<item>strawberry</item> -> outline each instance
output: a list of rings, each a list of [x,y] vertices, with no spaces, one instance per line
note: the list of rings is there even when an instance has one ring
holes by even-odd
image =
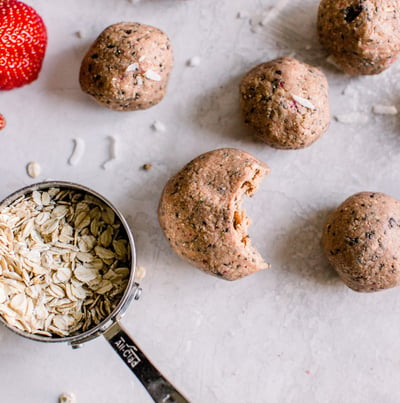
[[[33,8],[17,0],[0,0],[0,90],[8,90],[28,84],[37,79],[41,68],[45,53],[47,42],[47,32],[43,20]]]

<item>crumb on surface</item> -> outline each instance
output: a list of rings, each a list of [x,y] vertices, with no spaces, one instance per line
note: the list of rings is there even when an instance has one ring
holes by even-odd
[[[249,13],[247,11],[241,10],[237,12],[236,17],[238,19],[248,19],[249,17]]]
[[[137,265],[135,271],[135,280],[143,280],[145,278],[146,274],[146,269],[142,266]]]
[[[102,163],[101,168],[105,170],[116,160],[117,156],[117,150],[116,152],[117,144],[117,139],[113,136],[108,136],[109,144],[109,157],[107,160]]]
[[[76,395],[73,393],[62,393],[59,397],[58,402],[61,403],[76,403]]]
[[[85,143],[83,139],[79,138],[75,138],[74,137],[73,142],[74,143],[72,152],[68,160],[68,164],[72,166],[78,164],[82,157],[84,153],[85,149]]]
[[[29,177],[33,178],[37,178],[40,174],[41,170],[41,168],[38,162],[34,161],[30,161],[26,166],[26,171]]]
[[[164,132],[166,131],[166,127],[164,123],[160,122],[162,121],[155,120],[152,124],[151,127],[154,131],[160,132]]]
[[[372,111],[373,113],[379,115],[396,115],[399,113],[398,112],[397,108],[393,105],[387,105],[375,104],[374,106],[373,104]]]
[[[187,61],[187,65],[190,67],[195,67],[199,66],[201,62],[201,58],[198,56],[194,56]]]

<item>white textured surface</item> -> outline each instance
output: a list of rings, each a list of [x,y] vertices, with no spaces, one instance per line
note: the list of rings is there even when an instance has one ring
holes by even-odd
[[[28,87],[0,94],[0,111],[7,118],[7,128],[0,133],[1,155],[0,197],[32,182],[24,170],[28,161],[37,161],[42,168],[39,180],[49,178],[80,182],[104,194],[121,209],[131,223],[136,238],[139,264],[147,268],[141,300],[132,304],[122,322],[152,360],[194,403],[323,402],[399,402],[399,341],[400,289],[365,296],[351,291],[340,282],[323,257],[319,243],[321,227],[328,211],[354,192],[365,190],[382,191],[399,198],[400,147],[399,120],[397,116],[377,116],[372,113],[372,105],[398,105],[400,62],[377,77],[352,78],[342,74],[326,61],[328,55],[320,49],[315,32],[317,1],[229,0],[83,0],[26,0],[40,12],[48,26],[49,46],[40,79]],[[158,226],[156,211],[160,192],[168,177],[201,152],[224,146],[240,147],[268,163],[273,170],[253,199],[244,203],[254,223],[250,230],[255,245],[272,264],[272,269],[233,283],[210,277],[184,263],[171,251]],[[48,345],[24,340],[1,327],[0,332],[0,401],[7,403],[55,403],[62,392],[75,392],[78,403],[151,402],[144,390],[101,337],[75,352],[66,345]],[[288,54],[323,68],[331,84],[332,115],[346,117],[343,122],[333,120],[328,134],[304,151],[276,151],[254,140],[241,121],[238,111],[238,85],[243,74],[257,63]],[[100,107],[79,90],[78,79],[79,64],[90,43],[109,24],[127,20],[156,25],[168,33],[174,46],[176,61],[166,98],[157,106],[144,112],[113,112]],[[75,167],[68,164],[74,138],[82,138],[86,145],[85,154]],[[109,169],[103,170],[100,165],[109,158],[108,136],[118,137],[119,152]],[[195,55],[202,59],[196,70],[188,67],[186,61]],[[153,121],[161,121],[169,129],[165,132],[151,129]],[[369,116],[368,124],[350,123],[352,117]],[[153,164],[150,171],[140,169],[146,162]]]

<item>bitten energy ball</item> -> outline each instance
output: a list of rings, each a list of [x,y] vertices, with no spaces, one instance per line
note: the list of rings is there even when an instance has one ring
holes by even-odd
[[[211,151],[201,155],[190,162],[166,183],[159,205],[159,222],[174,251],[185,260],[207,273],[219,276],[227,280],[235,280],[263,269],[270,267],[251,244],[247,231],[250,221],[241,207],[242,202],[241,198],[245,194],[252,196],[262,178],[270,172],[268,166],[247,153],[236,149],[227,148]]]
[[[170,74],[173,64],[173,54],[170,41],[164,32],[154,27],[137,23],[128,23],[111,25],[103,31],[90,48],[82,61],[79,80],[82,90],[90,95],[101,104],[111,109],[123,111],[130,111],[148,108],[160,102],[165,95]]]
[[[400,285],[400,201],[381,193],[362,192],[351,196],[338,207],[328,218],[323,230],[322,243],[326,256],[347,286],[356,291],[365,292],[371,292],[386,289]]]
[[[319,7],[318,18],[318,31],[321,44],[330,52],[339,68],[350,75],[364,75],[377,74],[388,68],[396,59],[400,50],[400,0],[322,0]]]
[[[257,66],[247,73],[242,80],[240,87],[240,98],[242,115],[245,123],[253,129],[256,135],[263,141],[274,148],[283,149],[300,149],[308,146],[315,142],[328,128],[330,121],[330,111],[328,95],[328,82],[323,73],[316,68],[288,57],[283,57]]]

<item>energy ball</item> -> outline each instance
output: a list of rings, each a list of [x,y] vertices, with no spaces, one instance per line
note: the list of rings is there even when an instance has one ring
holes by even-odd
[[[377,74],[388,68],[396,59],[400,50],[400,0],[322,0],[319,7],[318,16],[318,31],[321,44],[330,52],[337,66],[346,73],[353,75],[368,75]]]
[[[269,267],[258,252],[251,244],[247,231],[250,221],[241,207],[243,195],[252,196],[263,177],[269,173],[269,167],[246,152],[230,148],[211,151],[201,155],[190,162],[167,182],[161,197],[158,212],[160,224],[173,250],[183,259],[205,272],[227,280],[235,280]]]
[[[173,53],[170,41],[166,34],[157,28],[139,23],[125,22],[109,26],[102,32],[89,49],[82,61],[79,78],[81,89],[93,97],[97,102],[113,110],[128,111],[146,109],[159,103],[165,95],[170,74],[173,64]]]
[[[242,114],[245,124],[252,128],[256,136],[268,145],[278,149],[302,149],[314,143],[328,129],[330,121],[330,111],[328,95],[328,83],[324,74],[316,68],[292,58],[283,57],[259,65],[250,70],[243,78],[240,85],[240,102]]]
[[[381,193],[361,192],[350,197],[341,204],[328,218],[323,229],[322,240],[323,249],[328,259],[346,285],[355,291],[364,292],[371,292],[386,289],[400,285],[400,201]]]

